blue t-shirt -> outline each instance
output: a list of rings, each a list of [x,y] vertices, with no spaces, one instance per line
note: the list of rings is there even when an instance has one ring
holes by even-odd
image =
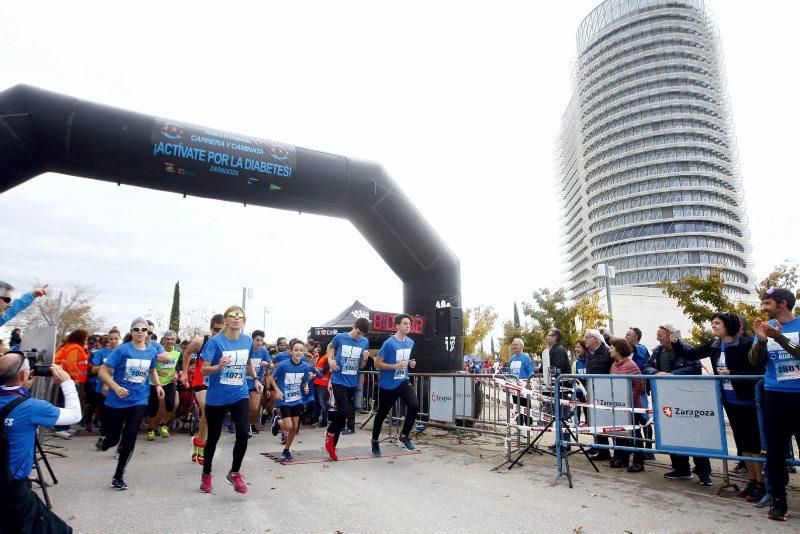
[[[165,351],[162,345],[156,341],[148,340],[148,346],[152,346],[157,352],[157,354],[161,354],[165,352]]]
[[[308,363],[304,359],[297,365],[290,359],[279,364],[273,372],[273,377],[276,383],[283,394],[283,398],[275,402],[276,406],[295,406],[303,404],[304,391],[303,384],[308,384],[310,380],[309,373],[313,371]]]
[[[291,359],[291,355],[287,352],[283,351],[276,354],[272,361],[276,366],[283,362]]]
[[[272,361],[267,348],[262,347],[257,350],[250,353],[250,359],[253,360],[253,364],[259,381],[263,380],[266,369],[266,366],[261,366],[261,362],[265,362],[269,363]],[[248,390],[251,391],[255,389],[255,383],[248,373],[246,377]]]
[[[91,362],[94,367],[98,367],[105,363],[107,358],[112,352],[108,347],[104,347],[92,352],[91,357]],[[100,380],[98,375],[93,375],[95,382],[95,391],[100,394],[104,385],[101,379]]]
[[[139,405],[147,405],[149,395],[149,382],[148,375],[150,370],[155,368],[158,353],[152,345],[148,345],[146,349],[140,350],[135,348],[132,343],[128,342],[117,347],[107,358],[105,364],[112,368],[114,381],[129,392],[126,398],[120,398],[110,387],[106,397],[105,405],[114,408],[124,408]]]
[[[509,372],[519,379],[527,379],[535,373],[530,356],[526,353],[523,352],[515,355],[509,359]]]
[[[386,364],[395,364],[405,360],[409,360],[415,342],[408,336],[404,341],[399,341],[395,335],[391,335],[383,344],[378,354]],[[394,389],[398,387],[408,379],[408,368],[404,369],[398,369],[380,370],[380,378],[379,387],[383,389]]]
[[[340,333],[333,338],[329,346],[335,348],[335,360],[340,369],[331,373],[331,383],[347,387],[357,387],[362,353],[369,348],[369,343],[368,339],[364,337],[357,339],[352,338],[349,333]]]
[[[234,404],[243,399],[250,398],[246,379],[247,371],[247,365],[252,346],[252,338],[241,333],[236,340],[229,339],[225,334],[221,333],[209,339],[202,351],[201,358],[210,365],[217,365],[223,356],[230,356],[230,363],[219,372],[209,375],[208,388],[206,396],[206,404],[214,406],[224,406]]]
[[[785,351],[773,338],[767,338],[767,351],[768,357],[764,379],[766,390],[793,393],[800,393],[800,358],[793,356]],[[796,344],[800,343],[800,317],[796,317],[791,321],[781,325],[781,333]],[[769,323],[774,327],[777,322],[773,320]]]
[[[0,422],[4,426],[9,446],[9,470],[14,480],[23,480],[27,478],[32,469],[34,458],[34,444],[37,426],[52,427],[59,417],[59,409],[45,401],[33,398],[29,398],[14,408],[4,421]],[[1,387],[0,392],[0,409],[10,402],[17,398],[22,394],[27,395],[26,390],[18,387]]]

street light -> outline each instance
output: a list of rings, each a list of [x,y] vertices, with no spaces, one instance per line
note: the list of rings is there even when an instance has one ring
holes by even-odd
[[[246,306],[246,298],[253,298],[253,288],[242,287],[242,309],[245,310]]]
[[[612,266],[608,266],[602,262],[596,266],[597,275],[604,278],[606,292],[608,313],[609,317],[609,331],[613,336],[613,314],[612,310],[611,287],[610,280],[615,279],[615,268]]]
[[[269,312],[267,308],[265,306],[263,309],[263,326],[262,330],[266,333],[266,317]]]

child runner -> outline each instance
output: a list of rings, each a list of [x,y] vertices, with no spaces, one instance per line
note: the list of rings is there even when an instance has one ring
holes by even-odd
[[[210,378],[206,397],[206,414],[208,429],[200,490],[209,494],[212,490],[211,472],[214,453],[220,436],[225,413],[229,411],[235,426],[236,435],[231,468],[225,478],[238,494],[246,494],[248,489],[242,476],[239,472],[247,447],[249,435],[249,397],[245,375],[255,376],[250,357],[253,339],[241,332],[245,322],[245,314],[243,308],[231,305],[225,312],[222,332],[208,340],[202,352],[202,359],[209,364],[202,368],[202,373]],[[256,391],[261,392],[262,388],[260,382],[255,382]]]
[[[294,461],[289,449],[299,429],[299,419],[303,412],[302,396],[309,394],[309,376],[313,371],[304,358],[305,345],[302,341],[296,340],[290,346],[291,358],[278,365],[269,379],[275,390],[276,406],[280,411],[280,416],[273,419],[272,434],[277,435],[279,429],[288,434],[282,456],[285,461]]]
[[[370,325],[368,319],[362,317],[357,320],[349,333],[341,333],[336,335],[326,349],[331,372],[331,381],[336,410],[332,415],[332,421],[326,433],[325,440],[325,448],[332,460],[338,460],[335,448],[338,443],[340,433],[346,424],[347,418],[353,406],[359,379],[359,371],[364,368],[369,357],[369,342],[364,336],[369,333]]]
[[[117,467],[111,483],[112,488],[125,491],[128,487],[123,478],[126,466],[132,455],[138,431],[147,406],[149,389],[148,376],[156,388],[158,398],[164,398],[164,391],[159,383],[156,368],[157,349],[147,343],[148,329],[146,320],[137,317],[131,324],[131,341],[120,346],[111,353],[103,364],[98,373],[102,381],[108,388],[105,404],[106,410],[104,437],[100,447],[104,451],[120,443]]]
[[[252,332],[253,346],[250,355],[252,361],[256,376],[247,375],[247,383],[250,399],[249,403],[250,411],[250,434],[258,434],[259,430],[257,426],[261,409],[261,404],[262,392],[256,390],[255,381],[263,383],[265,372],[271,363],[271,359],[267,350],[263,345],[264,341],[264,332],[260,330],[256,330]]]
[[[416,361],[409,358],[415,342],[408,337],[411,327],[411,317],[406,314],[400,314],[395,317],[396,334],[386,340],[380,350],[376,359],[376,368],[380,371],[379,394],[379,405],[372,430],[372,453],[380,456],[379,437],[381,427],[388,413],[399,398],[406,405],[406,414],[404,423],[397,443],[409,450],[416,450],[409,437],[410,432],[419,410],[419,404],[416,393],[410,383],[408,375],[408,368],[414,368]]]

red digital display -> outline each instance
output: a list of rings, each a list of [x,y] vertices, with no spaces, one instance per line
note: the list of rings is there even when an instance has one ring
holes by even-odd
[[[371,330],[379,332],[389,332],[393,333],[397,330],[394,322],[395,316],[400,314],[384,312],[373,312],[371,320]],[[412,324],[410,333],[415,334],[424,334],[425,324],[425,318],[422,316],[412,316],[411,319]]]

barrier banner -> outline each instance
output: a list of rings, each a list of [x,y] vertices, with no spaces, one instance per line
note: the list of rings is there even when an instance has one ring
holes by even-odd
[[[633,407],[630,380],[606,378],[593,378],[587,380],[586,390],[588,403],[593,406],[587,409],[591,426],[612,429],[607,433],[624,434],[629,434],[630,430],[615,430],[619,427],[631,428],[633,424],[633,412],[629,409]],[[617,408],[626,408],[626,410],[617,410]]]
[[[474,418],[474,378],[430,377],[430,399],[429,416],[431,420],[455,423],[453,416],[453,404],[455,401],[455,414],[457,418]],[[454,396],[453,388],[454,381],[456,391]]]
[[[689,378],[664,380],[652,379],[651,384],[654,408],[653,412],[655,431],[656,448],[690,454],[695,453],[728,455],[728,450],[718,382],[711,380],[695,380]]]

